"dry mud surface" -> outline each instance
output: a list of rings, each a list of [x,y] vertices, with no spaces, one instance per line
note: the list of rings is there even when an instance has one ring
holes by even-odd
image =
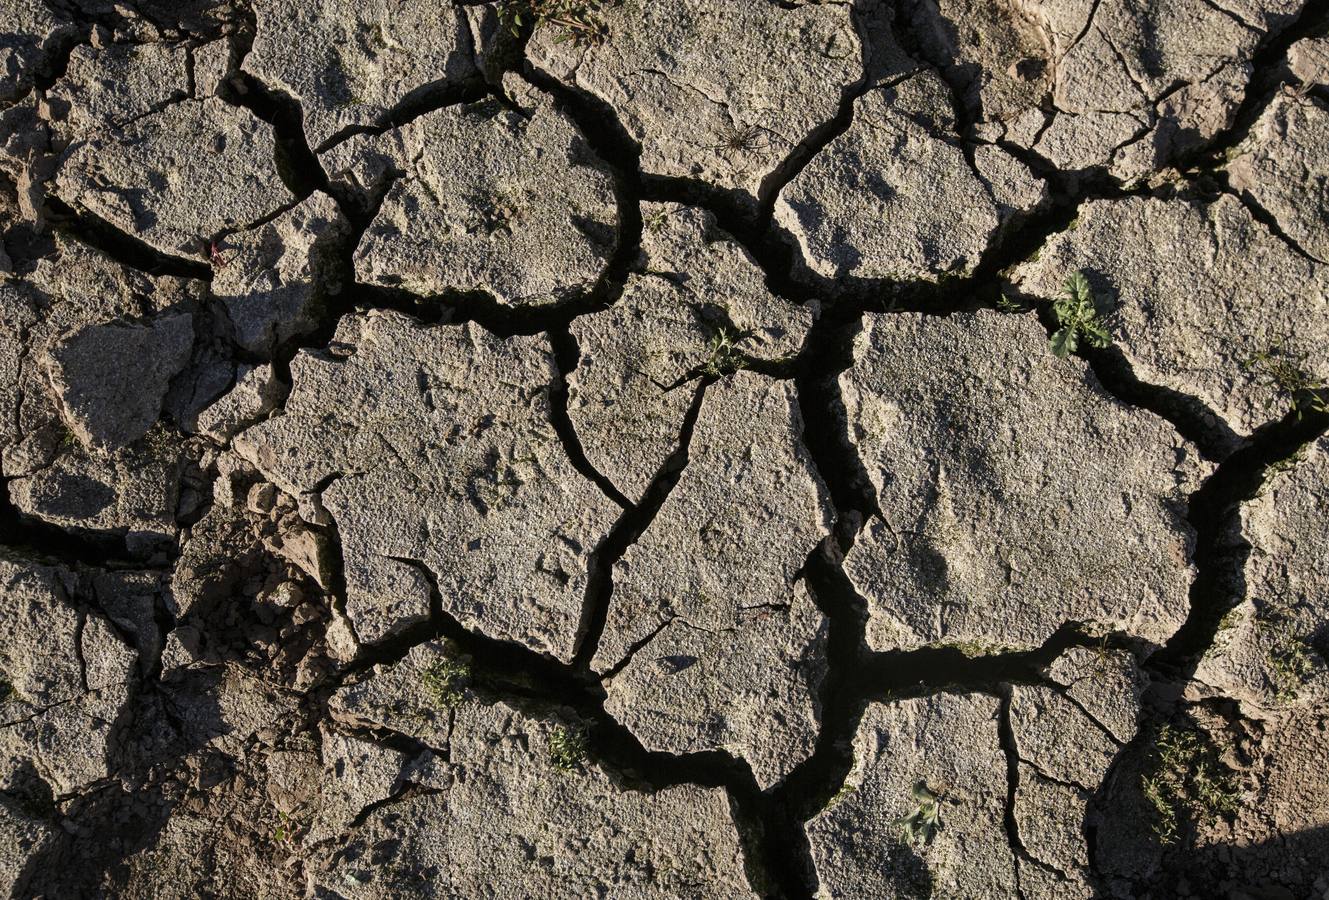
[[[181,0],[2,0],[0,37],[0,894],[22,898],[1138,898],[1329,899],[1329,4],[1322,0]]]

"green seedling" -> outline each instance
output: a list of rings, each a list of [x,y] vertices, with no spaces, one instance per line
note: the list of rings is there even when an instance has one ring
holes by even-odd
[[[930,844],[936,834],[942,827],[939,816],[941,798],[930,790],[925,782],[921,780],[916,782],[911,790],[911,796],[914,803],[913,809],[908,813],[895,820],[894,824],[900,827],[907,841],[912,844]]]
[[[1304,642],[1290,635],[1269,649],[1268,654],[1271,676],[1275,690],[1275,698],[1279,703],[1290,704],[1296,701],[1302,688],[1310,681],[1314,674],[1314,665]]]
[[[593,45],[602,43],[609,33],[601,15],[602,8],[606,5],[605,0],[503,0],[498,9],[500,21],[505,24],[513,35],[518,35],[524,25],[529,24],[533,27],[548,25],[561,30],[554,42],[559,43],[570,41],[575,43]]]
[[[996,306],[1000,312],[1011,314],[1018,314],[1028,312],[1032,307],[1028,304],[1017,299],[1014,299],[1003,293],[999,297]]]
[[[1280,343],[1254,354],[1242,363],[1242,368],[1253,375],[1256,382],[1270,392],[1265,407],[1272,410],[1285,405],[1299,420],[1305,412],[1322,413],[1329,411],[1329,400],[1326,396],[1327,387],[1324,381],[1310,373],[1305,367],[1308,354],[1289,351]]]
[[[1177,844],[1184,823],[1211,823],[1221,815],[1235,813],[1239,807],[1239,794],[1234,776],[1219,760],[1217,750],[1209,739],[1194,731],[1182,730],[1165,724],[1159,732],[1149,765],[1142,777],[1142,792],[1154,810],[1153,831],[1162,844]]]
[[[275,844],[282,847],[291,847],[294,843],[298,829],[288,814],[283,811],[278,811],[278,817],[279,823],[273,832],[272,838]]]
[[[425,671],[421,677],[422,687],[434,705],[441,708],[451,708],[457,706],[464,698],[464,685],[469,681],[471,674],[470,666],[463,662],[450,659],[436,660]]]
[[[721,325],[711,336],[708,342],[708,358],[701,368],[702,374],[709,377],[719,377],[737,370],[743,364],[744,356],[737,348],[737,343],[742,337]]]
[[[827,803],[825,809],[829,811],[854,794],[857,790],[857,786],[846,782],[840,788],[831,798]]]
[[[1296,701],[1301,691],[1314,677],[1315,667],[1309,646],[1295,631],[1293,618],[1281,607],[1269,606],[1256,617],[1256,625],[1270,638],[1265,653],[1275,698],[1280,704],[1290,704]]]
[[[1052,310],[1059,327],[1049,340],[1049,347],[1058,358],[1064,358],[1077,349],[1081,341],[1093,347],[1102,348],[1111,344],[1111,336],[1098,314],[1087,280],[1082,272],[1078,271],[1067,277],[1062,295],[1053,301]]]
[[[579,767],[587,756],[587,736],[584,730],[577,728],[569,728],[561,725],[554,728],[549,737],[549,752],[551,764],[564,771],[571,771]]]

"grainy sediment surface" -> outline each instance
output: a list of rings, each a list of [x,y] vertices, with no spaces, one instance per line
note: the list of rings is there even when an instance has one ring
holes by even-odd
[[[121,0],[4,0],[0,29],[0,894],[20,898],[1022,898],[1306,898],[1329,896],[1329,9],[1325,0],[494,0]]]

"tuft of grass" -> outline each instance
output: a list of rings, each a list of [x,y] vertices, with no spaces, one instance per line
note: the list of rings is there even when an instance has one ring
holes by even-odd
[[[432,663],[421,676],[421,685],[427,695],[436,707],[451,708],[457,706],[464,698],[464,689],[471,676],[471,668],[466,662],[450,659],[442,659]]]
[[[826,804],[825,809],[827,811],[831,810],[844,800],[855,793],[858,787],[846,781]]]
[[[1019,314],[1027,312],[1032,309],[1032,306],[1018,299],[1014,299],[1002,292],[996,304],[998,311],[1010,314]]]
[[[710,148],[714,150],[726,150],[736,152],[749,151],[764,148],[769,145],[769,141],[766,137],[763,129],[756,125],[740,126],[731,124],[723,127],[719,133],[719,141]]]
[[[1217,749],[1209,739],[1196,731],[1178,729],[1165,724],[1158,733],[1148,767],[1142,777],[1142,791],[1154,810],[1153,832],[1164,845],[1177,844],[1184,826],[1212,822],[1222,815],[1236,813],[1240,806],[1235,775],[1220,761]]]
[[[1295,633],[1293,618],[1282,607],[1268,606],[1256,618],[1257,626],[1270,637],[1270,642],[1265,652],[1275,699],[1280,704],[1290,704],[1296,701],[1302,689],[1315,675],[1315,665],[1311,656],[1311,650],[1305,640]]]
[[[1111,345],[1111,336],[1099,315],[1087,280],[1082,271],[1076,271],[1067,277],[1062,294],[1052,302],[1052,311],[1059,327],[1049,340],[1049,347],[1058,358],[1064,358],[1077,349],[1081,341],[1093,347],[1102,348]]]
[[[942,827],[939,814],[941,798],[929,789],[925,781],[919,780],[911,788],[911,796],[914,806],[909,812],[895,820],[893,824],[900,828],[907,842],[911,844],[930,844],[936,834]]]
[[[1271,410],[1284,406],[1299,419],[1305,412],[1322,413],[1329,412],[1329,400],[1325,397],[1329,388],[1323,380],[1310,373],[1305,367],[1308,354],[1286,350],[1280,342],[1253,354],[1242,363],[1242,368],[1253,376],[1257,384],[1269,391],[1270,395],[1266,400],[1266,408]]]
[[[664,230],[667,224],[670,215],[670,211],[666,209],[658,209],[645,219],[643,223],[645,229],[653,233],[658,233]]]
[[[857,791],[857,786],[851,782],[857,762],[856,754],[851,751],[850,758],[849,770],[842,785],[826,804],[825,809],[828,811],[836,806],[845,799]]]
[[[579,768],[586,758],[588,746],[587,735],[582,728],[571,728],[560,725],[553,729],[549,738],[549,755],[551,763],[556,767],[565,771],[571,771]]]
[[[602,17],[603,8],[612,4],[606,0],[502,0],[498,8],[499,21],[507,26],[513,35],[518,35],[523,27],[528,24],[534,28],[548,25],[560,30],[555,43],[571,41],[578,44],[596,45],[604,42],[608,35],[608,29]]]
[[[1297,698],[1301,689],[1314,675],[1314,666],[1304,642],[1290,637],[1286,641],[1278,643],[1267,652],[1277,701],[1284,704],[1292,704]]]

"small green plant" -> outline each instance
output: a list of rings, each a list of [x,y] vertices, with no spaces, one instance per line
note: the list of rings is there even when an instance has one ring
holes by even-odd
[[[62,423],[59,426],[59,436],[58,445],[60,449],[71,449],[77,446],[77,440],[73,431],[66,425]]]
[[[1263,480],[1253,496],[1253,500],[1263,497],[1270,489],[1274,487],[1281,476],[1294,470],[1306,459],[1306,446],[1299,447],[1289,455],[1271,463],[1266,467]]]
[[[608,35],[608,29],[602,17],[602,10],[608,3],[604,0],[502,0],[498,9],[499,18],[515,36],[519,34],[522,27],[529,23],[534,27],[549,25],[561,29],[555,43],[571,41],[575,43],[593,45],[602,43]]]
[[[1111,677],[1114,673],[1119,672],[1121,663],[1117,649],[1112,645],[1112,633],[1106,631],[1099,636],[1099,640],[1090,647],[1093,657],[1091,677],[1102,678]]]
[[[830,799],[827,803],[825,809],[828,810],[832,809],[845,799],[857,791],[857,786],[851,780],[857,764],[857,756],[851,750],[849,770],[844,781],[839,789]]]
[[[434,662],[427,668],[421,677],[422,686],[431,701],[438,707],[449,708],[457,706],[464,698],[464,687],[471,675],[471,667],[464,662],[450,659],[442,659]]]
[[[1269,649],[1268,656],[1276,699],[1279,703],[1288,704],[1295,702],[1301,690],[1314,675],[1314,665],[1304,642],[1289,635],[1286,640],[1280,642]]]
[[[1060,328],[1049,339],[1049,347],[1057,357],[1064,358],[1077,349],[1081,340],[1090,346],[1100,348],[1108,346],[1111,342],[1111,336],[1098,314],[1087,279],[1080,270],[1067,277],[1062,294],[1052,302],[1052,311]]]
[[[745,358],[737,348],[737,344],[743,337],[724,326],[719,326],[712,334],[708,342],[708,358],[701,368],[702,374],[709,377],[718,377],[733,372],[741,366]]]
[[[1243,610],[1241,606],[1237,606],[1227,611],[1223,616],[1218,625],[1218,632],[1224,632],[1235,628],[1240,624],[1244,614]]]
[[[1269,669],[1269,675],[1276,701],[1282,704],[1290,704],[1296,701],[1302,688],[1314,677],[1315,667],[1308,644],[1295,631],[1293,618],[1282,607],[1268,606],[1257,615],[1256,624],[1270,638],[1265,653]]]
[[[1016,314],[1028,312],[1032,307],[1027,303],[1018,299],[1013,299],[1003,292],[999,297],[996,305],[999,312],[1011,314]]]
[[[290,848],[295,842],[298,829],[288,813],[278,810],[278,824],[272,835],[273,843],[281,847]]]
[[[587,756],[587,736],[584,730],[560,725],[553,729],[549,738],[549,754],[551,763],[560,770],[569,771],[578,768]]]
[[[1329,400],[1326,396],[1327,384],[1306,370],[1307,353],[1295,353],[1286,349],[1279,343],[1254,354],[1242,363],[1242,368],[1252,374],[1258,384],[1269,390],[1271,395],[1266,401],[1266,408],[1275,409],[1284,404],[1299,420],[1305,412],[1324,413],[1329,411]]]
[[[911,795],[914,805],[910,812],[895,820],[894,824],[900,827],[907,841],[912,844],[930,844],[936,834],[942,827],[939,815],[941,798],[929,789],[925,781],[919,780],[912,786]]]
[[[1163,844],[1175,844],[1179,839],[1183,823],[1211,822],[1220,815],[1235,813],[1239,807],[1239,796],[1234,776],[1219,759],[1217,749],[1210,740],[1197,732],[1164,725],[1158,733],[1149,765],[1142,777],[1142,790],[1154,811],[1153,832]]]
[[[763,129],[756,125],[742,126],[731,124],[720,129],[718,143],[714,144],[711,149],[716,150],[725,150],[737,152],[761,149],[769,144]]]
[[[643,224],[646,229],[653,233],[658,233],[664,230],[668,221],[671,211],[662,208],[654,211],[645,219]]]
[[[840,789],[831,798],[826,805],[826,810],[832,809],[844,800],[855,793],[858,787],[847,782],[840,787]]]

